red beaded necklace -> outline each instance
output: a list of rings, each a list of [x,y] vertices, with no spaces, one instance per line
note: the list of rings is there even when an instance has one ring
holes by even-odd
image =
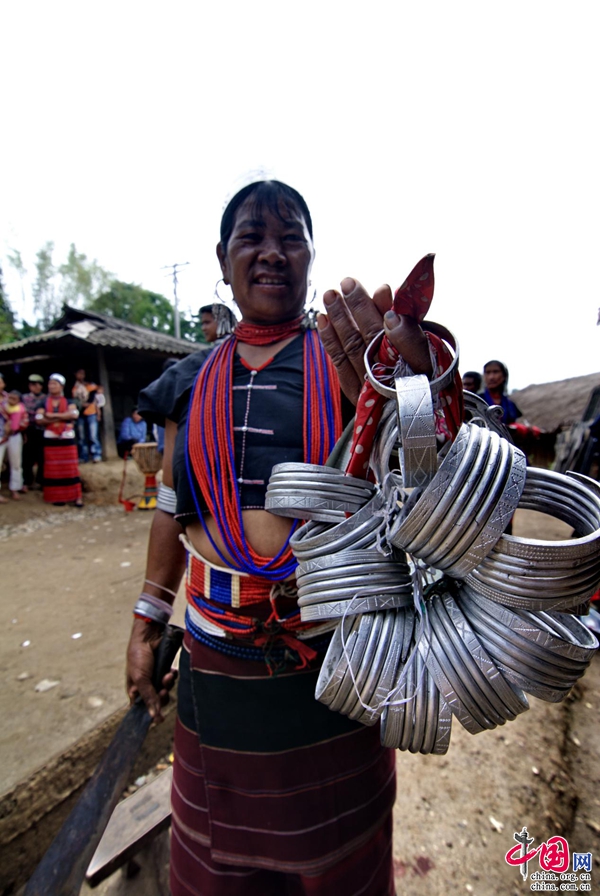
[[[235,336],[238,341],[252,345],[265,345],[274,343],[285,340],[296,333],[300,332],[302,328],[303,316],[299,316],[293,320],[277,324],[263,326],[251,324],[243,320],[235,326]]]

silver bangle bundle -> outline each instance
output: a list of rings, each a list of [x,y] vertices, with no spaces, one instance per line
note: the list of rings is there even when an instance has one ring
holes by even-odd
[[[524,454],[512,444],[498,409],[488,407],[480,397],[466,394],[466,420],[454,440],[437,451],[433,397],[450,384],[458,367],[458,344],[444,328],[432,323],[424,327],[444,339],[454,352],[449,370],[429,384],[424,376],[395,376],[392,368],[376,362],[382,333],[371,344],[364,355],[368,381],[388,400],[382,409],[369,462],[373,483],[343,474],[343,458],[347,458],[351,434],[347,429],[327,465],[283,464],[274,467],[267,494],[267,508],[276,513],[307,520],[289,540],[297,561],[298,603],[303,621],[339,620],[318,678],[316,697],[328,707],[368,726],[380,722],[383,745],[413,752],[443,754],[449,747],[453,716],[468,731],[475,734],[513,720],[529,707],[526,693],[551,702],[561,701],[584,673],[599,643],[592,633],[574,617],[555,610],[579,608],[600,584],[600,485],[580,475],[527,468]],[[547,513],[574,528],[574,538],[550,542],[504,535],[517,508]]]
[[[375,549],[342,551],[329,556],[314,558],[300,562],[297,571],[298,603],[303,621],[313,618],[321,618],[323,610],[321,605],[328,604],[327,612],[334,616],[341,616],[347,613],[355,614],[398,606],[412,605],[413,600],[411,575],[408,565],[398,557],[385,557]],[[318,604],[322,609],[311,611]]]
[[[176,493],[174,489],[160,482],[158,488],[156,508],[173,515],[175,514],[177,504]]]
[[[596,591],[600,574],[600,487],[592,480],[572,474],[565,475],[541,469],[527,468],[526,481],[519,507],[548,514],[574,527],[579,536],[562,541],[541,541],[506,535],[502,535],[490,553],[465,579],[469,586],[491,600],[515,608],[534,610],[566,609],[578,606]]]
[[[356,513],[372,496],[375,487],[367,481],[346,475],[336,468],[311,464],[295,463],[282,463],[274,466],[268,483],[265,504],[265,509],[276,515],[334,523],[346,519],[346,515]]]
[[[155,622],[166,625],[169,621],[173,613],[173,609],[171,605],[161,599],[143,592],[140,595],[132,612],[136,615],[142,616]]]
[[[462,578],[483,561],[500,538],[516,509],[525,484],[526,461],[522,452],[495,433],[471,424],[463,424],[437,474],[424,491],[411,495],[390,534],[391,542],[451,576]]]
[[[570,614],[550,613],[535,613],[508,609],[486,599],[465,585],[460,590],[461,608],[484,648],[503,676],[514,685],[541,699],[551,702],[559,702],[567,695],[574,684],[584,673],[598,645],[596,638],[578,619]]]
[[[385,527],[384,509],[385,501],[381,492],[376,492],[369,502],[353,515],[332,527],[328,527],[314,522],[308,522],[297,530],[289,541],[296,558],[300,562],[322,556],[329,556],[340,551],[357,549],[376,545]]]

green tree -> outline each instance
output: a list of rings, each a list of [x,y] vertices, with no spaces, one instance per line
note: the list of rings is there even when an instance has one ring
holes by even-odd
[[[58,271],[60,278],[58,290],[61,302],[76,307],[81,306],[86,307],[100,295],[107,290],[114,279],[114,275],[101,267],[95,259],[90,261],[84,253],[78,252],[73,242],[70,247],[66,262],[59,266]]]
[[[23,339],[39,335],[43,332],[42,328],[36,324],[32,324],[25,320],[22,320],[19,332],[18,339]]]
[[[48,328],[55,319],[59,316],[61,308],[61,302],[56,290],[55,279],[57,273],[53,260],[54,245],[53,241],[47,241],[43,247],[37,252],[35,266],[36,276],[32,289],[34,301],[34,307],[37,317],[37,323],[44,329]]]
[[[140,285],[113,280],[109,289],[90,302],[87,307],[91,310],[118,318],[162,333],[173,334],[174,330],[174,313],[171,304],[166,297],[160,294],[144,289]]]
[[[83,253],[77,251],[75,244],[71,243],[66,261],[57,266],[54,261],[54,243],[48,240],[37,252],[34,266],[35,276],[31,289],[37,325],[27,325],[33,329],[37,326],[43,330],[49,327],[56,318],[60,316],[62,305],[66,303],[75,307],[86,307],[101,293],[107,289],[115,276],[98,264],[95,259],[91,260]],[[24,305],[26,293],[25,286],[28,273],[20,251],[12,248],[7,257],[8,261],[20,276],[22,299]]]
[[[15,316],[10,306],[4,286],[2,270],[0,267],[0,344],[14,341],[19,338],[16,326]]]
[[[195,343],[206,344],[203,332],[200,325],[201,325],[200,315],[192,315],[188,318],[183,315],[180,315],[180,330],[182,338]]]

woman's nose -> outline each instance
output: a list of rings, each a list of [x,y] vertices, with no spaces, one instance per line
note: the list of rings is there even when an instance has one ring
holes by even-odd
[[[280,241],[274,238],[266,238],[263,242],[260,248],[259,259],[270,264],[281,264],[285,262],[286,258],[283,248]]]

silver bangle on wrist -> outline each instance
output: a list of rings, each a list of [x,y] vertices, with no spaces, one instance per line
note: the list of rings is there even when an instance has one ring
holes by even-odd
[[[173,607],[169,604],[161,599],[143,592],[140,595],[133,610],[134,615],[144,617],[160,624],[166,625],[169,621],[173,613]]]

